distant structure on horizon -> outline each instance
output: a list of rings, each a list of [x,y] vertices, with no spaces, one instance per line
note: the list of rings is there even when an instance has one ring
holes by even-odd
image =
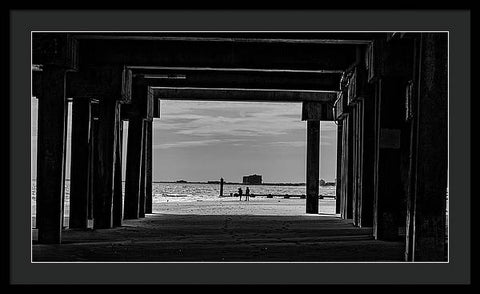
[[[255,175],[243,176],[243,184],[253,185],[257,185],[262,184],[262,177],[263,176],[254,174]]]
[[[322,186],[335,186],[336,184],[336,182],[326,182],[326,181],[322,179],[319,181],[319,185]]]

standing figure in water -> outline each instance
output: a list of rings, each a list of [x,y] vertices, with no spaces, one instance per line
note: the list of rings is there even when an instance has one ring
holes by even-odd
[[[241,201],[241,199],[243,192],[241,188],[238,188],[238,194],[240,198],[239,200]]]
[[[245,192],[245,196],[246,200],[244,201],[249,201],[250,192],[249,187],[247,187]]]

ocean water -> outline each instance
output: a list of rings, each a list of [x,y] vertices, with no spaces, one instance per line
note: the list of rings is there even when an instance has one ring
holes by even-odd
[[[205,184],[183,183],[153,183],[152,188],[153,203],[174,202],[216,201],[221,201],[229,197],[219,197],[220,189],[220,184]],[[250,188],[250,194],[295,195],[305,195],[306,191],[306,186],[287,186],[265,185],[242,185],[224,184],[224,196],[237,193],[238,188],[242,188],[244,194],[247,186]],[[70,182],[66,180],[65,187],[65,194],[64,211],[65,217],[69,215]],[[319,186],[319,194],[325,196],[335,196],[335,186]],[[31,193],[32,215],[36,215],[36,182],[32,181]],[[125,188],[124,182],[122,187]]]

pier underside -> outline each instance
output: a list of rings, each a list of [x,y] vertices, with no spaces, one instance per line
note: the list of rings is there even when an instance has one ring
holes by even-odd
[[[254,32],[246,33],[85,33],[32,33],[32,95],[38,99],[36,218],[37,240],[33,242],[33,260],[217,261],[288,261],[367,261],[390,260],[441,262],[448,260],[447,231],[448,133],[448,34],[444,32],[334,33],[287,34]],[[297,120],[305,121],[306,139],[305,199],[300,199],[299,211],[292,215],[270,215],[264,211],[229,213],[224,210],[211,214],[205,205],[198,203],[187,213],[166,213],[167,206],[163,202],[160,210],[152,209],[152,123],[154,118],[160,119],[160,100],[174,100],[303,103]],[[336,200],[330,216],[323,216],[319,199],[321,121],[334,121],[337,126]],[[64,230],[64,214],[68,104],[72,103],[70,230]],[[127,145],[122,142],[124,121],[128,121]],[[125,167],[125,189],[122,188],[122,167]]]

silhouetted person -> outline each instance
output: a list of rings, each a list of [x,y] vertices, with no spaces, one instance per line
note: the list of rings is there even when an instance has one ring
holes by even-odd
[[[249,201],[250,192],[249,187],[247,187],[245,193],[246,200],[244,201]]]
[[[238,194],[240,198],[239,200],[241,201],[241,199],[243,192],[241,188],[238,188]]]

